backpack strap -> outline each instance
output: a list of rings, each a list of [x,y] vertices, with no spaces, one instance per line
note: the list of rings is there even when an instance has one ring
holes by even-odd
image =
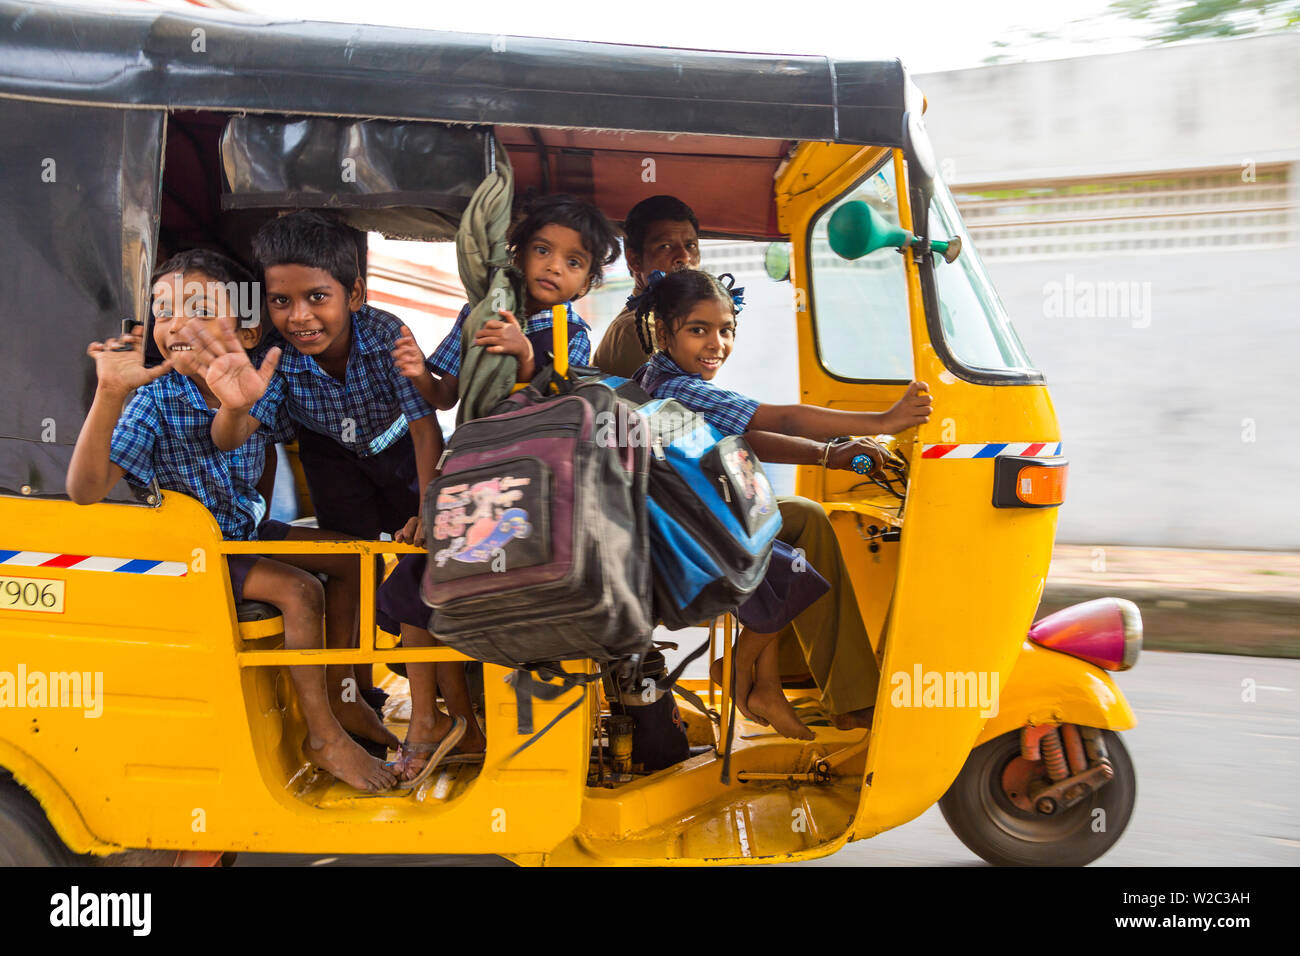
[[[717,711],[707,706],[699,695],[679,684],[672,685],[672,691],[686,700],[715,724],[721,723],[721,716]]]
[[[517,706],[517,731],[518,735],[531,734],[530,738],[514,750],[502,763],[507,762],[535,743],[560,721],[585,700],[587,686],[600,678],[599,674],[576,674],[565,671],[561,665],[541,664],[528,668],[517,668],[508,679],[515,689]],[[574,688],[581,688],[584,692],[578,696],[546,725],[534,734],[532,699],[552,700]],[[551,678],[559,679],[559,684],[546,683]],[[534,674],[542,679],[535,679]]]
[[[661,691],[671,690],[679,679],[687,666],[707,651],[710,641],[707,639],[683,659],[678,664],[668,675],[656,682],[657,688]]]

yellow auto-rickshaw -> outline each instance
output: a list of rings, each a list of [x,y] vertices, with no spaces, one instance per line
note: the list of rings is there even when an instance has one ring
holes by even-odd
[[[1135,800],[1134,770],[1118,735],[1136,720],[1107,671],[1133,666],[1142,637],[1135,607],[1097,601],[1035,623],[1068,470],[1048,389],[1023,352],[935,167],[921,120],[924,100],[898,61],[842,61],[453,34],[320,23],[239,21],[145,9],[108,13],[0,1],[0,122],[9,133],[0,204],[10,261],[0,279],[8,322],[0,405],[0,863],[81,863],[140,849],[213,861],[230,852],[500,854],[523,864],[670,864],[778,862],[818,857],[911,820],[938,801],[958,837],[988,861],[1010,864],[1085,864],[1105,852],[1123,832]],[[732,722],[724,689],[689,681],[702,706],[679,701],[700,755],[653,774],[605,774],[605,699],[598,681],[534,703],[539,728],[582,699],[532,746],[507,760],[523,740],[507,668],[484,665],[485,764],[449,766],[417,792],[365,795],[310,770],[298,746],[304,731],[285,665],[464,659],[449,649],[397,649],[373,627],[374,566],[366,557],[414,550],[391,542],[223,542],[212,515],[184,494],[122,487],[109,502],[83,508],[66,499],[63,475],[95,382],[83,346],[148,313],[148,276],[160,253],[200,242],[239,253],[261,219],[291,207],[333,208],[359,228],[406,238],[448,240],[497,143],[508,152],[520,190],[575,193],[617,217],[650,192],[677,194],[695,209],[704,235],[773,242],[772,274],[791,277],[803,401],[858,410],[886,410],[913,378],[929,382],[938,414],[892,446],[908,465],[888,482],[800,467],[797,492],[824,503],[842,547],[884,677],[870,731],[818,727],[812,742],[749,734]],[[284,651],[277,617],[254,620],[233,602],[223,554],[301,552],[309,548],[361,555],[363,632],[358,650]],[[730,774],[719,771],[730,738]]]

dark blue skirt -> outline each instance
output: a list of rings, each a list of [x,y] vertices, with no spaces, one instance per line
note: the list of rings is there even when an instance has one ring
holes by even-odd
[[[427,554],[405,554],[400,557],[397,566],[379,588],[376,598],[376,623],[384,632],[400,635],[400,625],[404,623],[428,630],[432,611],[420,598],[420,587],[427,560]]]
[[[774,540],[772,554],[767,574],[748,600],[738,608],[737,616],[743,626],[760,633],[774,633],[779,631],[831,589],[826,579],[790,546],[779,540]]]

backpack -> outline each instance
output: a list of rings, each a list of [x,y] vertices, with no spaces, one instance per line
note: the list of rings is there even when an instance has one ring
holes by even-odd
[[[699,415],[673,399],[657,399],[640,406],[651,448],[648,507],[655,616],[671,630],[694,626],[738,607],[757,588],[767,572],[773,542],[782,524],[773,489],[752,449],[739,435],[724,436]]]
[[[422,600],[433,609],[430,627],[446,644],[476,659],[526,670],[537,664],[588,658],[604,663],[643,654],[651,647],[650,563],[646,505],[648,450],[596,441],[598,428],[612,417],[636,415],[607,384],[558,379],[561,395],[537,384],[557,381],[548,366],[534,383],[497,406],[496,414],[461,424],[448,442],[439,476],[425,498],[423,516],[429,558],[421,588]]]

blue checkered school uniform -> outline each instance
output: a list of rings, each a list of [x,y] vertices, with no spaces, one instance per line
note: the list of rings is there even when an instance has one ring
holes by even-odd
[[[426,361],[426,367],[440,375],[459,375],[462,357],[461,344],[463,324],[472,309],[467,303],[462,309],[453,328]],[[550,361],[553,353],[553,321],[551,308],[547,308],[526,318],[522,325],[522,330],[533,346],[535,366],[540,367]],[[591,349],[589,334],[590,326],[566,303],[569,318],[568,337],[569,360],[571,365],[589,365]]]
[[[137,390],[115,427],[110,442],[110,461],[124,469],[126,479],[135,486],[146,487],[155,480],[162,489],[185,493],[199,500],[214,516],[226,540],[257,540],[257,529],[266,513],[266,504],[256,487],[265,466],[265,438],[258,433],[234,451],[220,451],[210,437],[215,411],[209,407],[196,385],[187,376],[173,370]],[[275,395],[265,395],[249,411],[260,422],[276,421],[280,403]]]
[[[292,440],[292,422],[335,441],[363,459],[381,453],[408,433],[408,422],[434,413],[409,380],[397,371],[391,353],[402,324],[396,316],[365,304],[351,315],[351,351],[342,383],[323,370],[314,358],[286,345],[267,394],[283,392],[282,412],[271,437],[274,442]]]
[[[672,398],[699,414],[715,428],[727,435],[743,434],[761,403],[741,394],[721,388],[705,381],[699,374],[686,372],[663,351],[654,354],[649,361],[634,373],[633,378],[646,392],[655,398]]]

